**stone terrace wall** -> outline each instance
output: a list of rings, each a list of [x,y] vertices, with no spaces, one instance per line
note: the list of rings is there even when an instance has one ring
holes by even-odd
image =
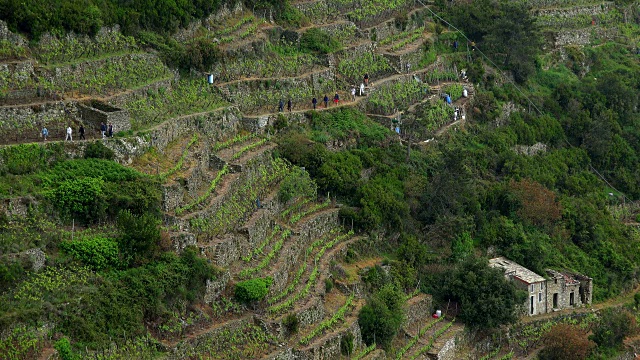
[[[170,352],[167,356],[167,360],[175,360],[187,358],[187,354],[191,353],[199,347],[206,348],[206,344],[211,341],[211,338],[215,338],[218,334],[222,334],[226,332],[235,332],[254,322],[251,318],[245,318],[230,322],[218,328],[212,330],[190,339],[178,343]]]
[[[195,131],[208,137],[213,141],[227,138],[236,134],[241,127],[241,123],[242,115],[237,107],[229,107],[207,113],[206,115],[195,115],[183,117],[166,122],[149,132],[152,145],[160,151],[164,151],[169,143],[176,139],[183,137]]]
[[[355,321],[345,330],[318,342],[307,348],[298,350],[294,348],[293,352],[296,360],[322,360],[337,359],[341,357],[340,343],[342,338],[348,334],[353,335],[353,344],[354,350],[362,346],[362,338],[359,326],[357,321]]]
[[[388,20],[366,29],[363,29],[364,36],[374,41],[374,33],[375,35],[375,41],[380,41],[386,38],[403,32],[404,31],[410,31],[425,25],[425,23],[429,18],[429,12],[425,9],[420,8],[409,13],[406,25],[404,29],[396,25],[395,19]]]
[[[5,107],[0,107],[0,139],[7,141],[23,140],[32,141],[40,141],[41,127],[45,126],[49,129],[50,139],[54,140],[58,136],[60,141],[64,139],[66,126],[72,123],[77,116],[77,108],[75,102],[56,102],[54,103],[47,103],[29,106]]]
[[[430,318],[433,312],[433,308],[432,299],[431,295],[423,294],[419,294],[419,295],[411,299],[407,302],[407,306],[405,310],[406,317],[405,328],[409,328],[416,323],[424,321],[426,319]]]
[[[306,107],[310,102],[313,94],[333,94],[335,74],[333,69],[327,69],[318,72],[295,78],[271,79],[249,80],[236,82],[227,84],[220,88],[223,93],[228,93],[229,95],[227,100],[233,103],[238,103],[241,110],[252,113],[268,111],[272,112],[277,110],[279,99],[284,99],[285,105],[289,97],[292,101],[294,109],[304,106]],[[255,98],[256,94],[263,98]]]
[[[0,40],[5,40],[10,42],[18,46],[25,46],[27,45],[27,41],[21,36],[10,31],[5,21],[0,20]]]

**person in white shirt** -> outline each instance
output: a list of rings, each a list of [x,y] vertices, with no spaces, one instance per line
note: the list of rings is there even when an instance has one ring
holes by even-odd
[[[65,141],[72,141],[72,129],[69,125],[66,130],[66,134],[67,134]]]

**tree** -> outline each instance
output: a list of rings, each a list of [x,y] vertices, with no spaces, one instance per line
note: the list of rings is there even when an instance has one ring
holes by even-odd
[[[539,354],[539,360],[579,360],[586,359],[595,346],[593,342],[588,339],[587,331],[581,329],[577,325],[563,324],[556,324],[543,338],[544,348]]]
[[[473,253],[473,240],[469,232],[465,231],[459,235],[454,238],[451,244],[452,258],[454,261],[458,261],[463,260]]]
[[[157,249],[160,238],[159,220],[151,214],[145,214],[138,216],[133,214],[128,210],[123,210],[118,214],[117,225],[122,234],[118,241],[119,247],[125,257],[138,263],[144,258],[152,257]]]
[[[388,284],[368,299],[367,303],[361,310],[358,317],[358,321],[361,329],[363,341],[367,344],[377,343],[388,349],[390,347],[392,339],[394,338],[404,321],[403,304],[403,295],[390,284]]]
[[[637,330],[635,317],[626,309],[620,309],[608,308],[601,312],[601,317],[596,327],[593,331],[591,338],[599,347],[610,348],[620,348],[625,337],[634,334]]]
[[[525,299],[524,293],[517,290],[514,284],[506,279],[502,270],[489,267],[487,259],[471,257],[458,265],[446,276],[442,291],[442,298],[457,301],[461,306],[460,318],[472,328],[495,328],[503,324],[513,323],[518,318],[516,310],[518,306],[524,303]]]

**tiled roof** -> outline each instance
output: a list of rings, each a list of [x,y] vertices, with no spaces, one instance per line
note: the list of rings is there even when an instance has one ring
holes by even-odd
[[[528,284],[531,284],[540,282],[545,281],[545,278],[526,268],[514,262],[503,257],[498,257],[489,260],[489,266],[496,268],[501,268],[505,270],[505,275],[508,277],[512,276]]]

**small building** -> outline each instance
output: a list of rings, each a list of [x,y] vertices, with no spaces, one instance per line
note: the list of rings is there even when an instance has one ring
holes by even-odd
[[[129,130],[131,126],[128,110],[115,107],[100,101],[92,100],[86,103],[78,105],[80,115],[83,123],[89,125],[95,129],[99,130],[102,123],[106,125],[113,124],[114,130],[116,132]]]
[[[502,268],[505,272],[505,277],[511,281],[515,282],[517,287],[528,292],[528,297],[526,303],[524,304],[527,315],[532,316],[551,312],[564,309],[583,306],[591,303],[592,299],[593,285],[592,278],[578,274],[574,274],[547,269],[547,279],[526,268],[514,262],[503,257],[498,257],[489,260],[489,266],[496,268]]]

